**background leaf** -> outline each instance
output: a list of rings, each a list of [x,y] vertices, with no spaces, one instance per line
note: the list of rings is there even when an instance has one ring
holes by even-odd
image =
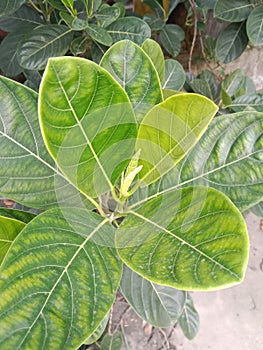
[[[217,0],[214,10],[214,15],[215,17],[225,21],[232,22],[240,22],[246,19],[253,8],[251,3],[247,0],[230,0],[232,1],[224,0]]]
[[[231,102],[234,103],[230,106],[235,112],[239,112],[249,108],[252,108],[257,111],[263,113],[263,94],[250,94],[252,95],[247,95],[241,96],[233,100],[235,101]]]
[[[247,34],[249,39],[252,43],[253,45],[258,46],[263,45],[263,6],[259,6],[252,11],[249,16],[246,24]]]
[[[165,62],[165,75],[162,84],[163,89],[165,89],[180,90],[183,86],[185,82],[185,73],[183,68],[179,62],[175,60],[171,59],[166,59]]]
[[[146,39],[143,44],[142,48],[145,52],[151,59],[156,70],[157,70],[160,81],[162,81],[164,77],[165,67],[164,56],[162,51],[161,48],[157,42],[151,39]]]
[[[248,42],[248,38],[246,33],[245,22],[239,23],[232,23],[219,34],[216,44],[216,55],[219,60],[224,63],[228,63],[233,61],[237,58],[242,54],[246,47]]]
[[[147,23],[139,18],[135,17],[126,17],[124,18],[119,18],[114,22],[110,24],[107,28],[108,33],[110,34],[112,38],[114,43],[118,42],[118,41],[126,39],[130,40],[139,45],[141,45],[145,40],[151,36],[151,30]]]
[[[159,78],[151,60],[149,58],[141,48],[132,42],[126,40],[117,43],[110,48],[105,54],[101,61],[101,66],[107,70],[113,77],[126,91],[133,106],[136,117],[139,122],[147,111],[156,104],[162,101],[162,93]]]
[[[103,45],[107,46],[111,46],[112,44],[112,39],[111,37],[105,29],[98,26],[94,24],[89,24],[89,25],[86,29],[87,34],[90,35],[91,38],[96,41]]]
[[[81,195],[73,188],[57,170],[53,161],[46,150],[42,137],[39,126],[37,107],[37,101],[38,95],[33,91],[18,83],[0,76],[0,147],[1,151],[0,164],[0,194],[6,197],[30,207],[42,209],[46,209],[59,204],[74,205],[78,206],[82,205],[86,202]]]
[[[25,223],[29,223],[36,215],[30,212],[6,208],[0,208],[0,216],[2,216],[8,218],[17,220]]]
[[[99,24],[103,27],[106,27],[115,21],[120,15],[120,10],[118,7],[114,6],[108,6],[106,7],[102,7],[95,15],[96,19],[97,19]],[[117,2],[116,4],[118,4]]]
[[[0,17],[8,16],[9,15],[13,13],[21,7],[26,1],[27,0],[14,0],[10,1],[1,1],[0,6]]]
[[[96,197],[109,190],[113,190],[113,185],[124,169],[134,152],[134,146],[137,133],[137,127],[133,112],[128,97],[125,92],[109,73],[93,62],[85,59],[70,57],[63,57],[50,59],[44,74],[40,90],[39,110],[42,129],[47,147],[62,171],[78,189],[89,196]]]
[[[122,344],[122,336],[121,332],[117,331],[112,334],[113,335],[106,334],[102,340],[100,344],[100,349],[103,350],[121,350]]]
[[[145,321],[156,327],[169,327],[175,323],[183,311],[183,309],[186,299],[186,292],[181,291],[174,288],[163,286],[150,282],[133,271],[126,266],[124,268],[121,283],[121,291],[125,298],[139,316]]]
[[[248,258],[249,242],[245,222],[240,212],[224,194],[211,188],[195,186],[163,193],[156,197],[156,194],[138,209],[130,211],[116,232],[116,244],[120,258],[129,267],[145,278],[155,283],[173,287],[184,290],[210,290],[223,288],[239,283],[243,280]]]
[[[181,49],[181,42],[184,38],[184,32],[180,26],[172,24],[167,24],[160,32],[160,40],[162,44],[166,51],[174,57],[178,55]]]
[[[141,149],[139,165],[144,165],[139,175],[140,179],[145,185],[155,181],[175,166],[195,144],[210,123],[218,108],[214,103],[201,95],[193,94],[179,94],[171,97],[151,109],[145,117],[140,125],[136,145],[137,150]]]
[[[85,210],[70,208],[63,210],[57,208],[45,212],[29,223],[13,244],[0,270],[0,287],[2,298],[0,302],[2,314],[0,321],[0,343],[2,348],[27,348],[36,349],[40,348],[72,350],[78,348],[88,336],[93,333],[109,311],[113,303],[121,275],[121,264],[113,249],[96,243],[92,240],[97,235],[102,235],[105,239],[114,236],[114,229],[107,221],[96,214]]]
[[[89,345],[94,343],[101,337],[105,330],[109,320],[110,313],[108,313],[102,321],[98,327],[91,336],[84,341],[85,346],[86,345]]]
[[[198,331],[199,325],[199,316],[195,308],[191,297],[188,292],[186,296],[185,305],[184,303],[183,311],[178,321],[179,324],[184,334],[188,339],[192,340],[196,335]]]
[[[18,56],[19,64],[24,68],[33,70],[35,69],[40,70],[44,68],[47,62],[48,58],[53,57],[60,56],[64,55],[67,51],[70,45],[73,35],[72,30],[63,25],[51,24],[36,27],[33,31],[26,35],[20,45],[18,52]]]

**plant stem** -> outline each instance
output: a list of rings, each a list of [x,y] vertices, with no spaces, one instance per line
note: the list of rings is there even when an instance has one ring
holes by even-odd
[[[192,60],[193,52],[195,45],[197,34],[197,23],[198,17],[196,8],[195,4],[193,0],[189,0],[189,2],[191,6],[194,16],[194,33],[191,47],[189,56],[188,67],[189,72],[191,73],[192,69]]]
[[[37,5],[32,1],[34,0],[29,0],[29,2],[34,9],[38,12],[42,14],[42,11],[37,7],[39,6],[35,6]]]

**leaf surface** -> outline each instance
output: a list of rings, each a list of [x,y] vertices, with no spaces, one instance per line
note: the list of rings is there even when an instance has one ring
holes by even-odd
[[[247,34],[249,38],[253,45],[258,46],[263,45],[263,3],[261,6],[257,7],[251,12],[249,16],[246,24]]]
[[[151,39],[146,39],[142,46],[142,48],[145,52],[151,59],[158,73],[158,75],[161,82],[164,78],[165,66],[164,56],[161,48],[157,42]]]
[[[168,192],[151,199],[138,209],[130,211],[116,232],[116,244],[119,255],[126,265],[145,278],[155,283],[173,287],[184,290],[212,290],[231,286],[239,283],[243,280],[248,258],[249,242],[245,222],[240,212],[225,195],[218,191],[210,188],[196,186]]]
[[[19,9],[26,1],[27,0],[14,0],[10,1],[1,1],[0,6],[0,17],[8,16],[9,15],[13,13]]]
[[[106,246],[114,235],[114,230],[107,220],[87,210],[70,208],[61,210],[57,208],[47,211],[28,224],[21,234],[12,245],[0,270],[0,288],[2,297],[0,302],[2,315],[0,321],[0,344],[3,349],[45,349],[72,350],[78,348],[96,329],[109,311],[114,299],[121,275],[121,264],[113,249]],[[102,244],[94,243],[98,234]]]
[[[17,220],[25,223],[29,223],[36,215],[30,212],[6,208],[0,208],[0,216],[2,216],[8,218]]]
[[[89,34],[92,39],[98,42],[103,45],[107,46],[111,46],[112,44],[112,39],[109,33],[105,29],[98,26],[94,24],[89,24],[89,25],[86,29],[87,33]]]
[[[246,19],[249,15],[252,9],[252,4],[247,0],[230,0],[232,1],[224,0],[217,0],[214,10],[214,15],[215,17],[225,21],[232,22],[240,22]]]
[[[185,303],[183,309],[183,311],[178,321],[179,324],[184,334],[188,339],[192,340],[196,335],[198,331],[199,325],[199,316],[194,306],[192,299],[188,293],[186,297]]]
[[[165,75],[162,84],[163,89],[168,89],[177,90],[179,91],[183,86],[185,82],[185,73],[183,68],[179,62],[175,60],[171,59],[166,59],[165,62]]]
[[[180,26],[172,24],[167,24],[160,32],[160,40],[166,51],[174,57],[178,55],[181,49],[181,42],[184,38],[184,32]]]

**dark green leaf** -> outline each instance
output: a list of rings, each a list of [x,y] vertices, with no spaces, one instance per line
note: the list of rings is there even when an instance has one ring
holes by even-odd
[[[30,222],[36,215],[30,212],[22,211],[13,209],[5,208],[0,208],[0,216],[1,216],[13,219],[26,223],[26,224]]]
[[[63,4],[61,0],[47,0],[50,5],[56,9],[60,10],[61,11],[66,11],[66,7]]]
[[[146,14],[143,18],[143,19],[150,27],[152,31],[158,31],[165,27],[165,22],[161,19],[155,16],[150,14]]]
[[[77,18],[75,18],[72,20],[71,27],[72,29],[77,31],[81,31],[85,29],[89,26],[89,24],[88,20],[81,19]]]
[[[157,42],[151,39],[145,39],[147,40],[143,43],[142,48],[151,59],[158,73],[158,74],[160,81],[162,81],[164,77],[165,67],[164,56],[162,51],[161,48]]]
[[[196,335],[198,331],[199,325],[199,316],[194,306],[193,301],[189,294],[187,294],[187,296],[183,310],[183,311],[179,319],[179,324],[184,334],[188,339],[192,340]]]
[[[263,94],[250,94],[252,95],[247,95],[241,96],[235,99],[232,104],[231,107],[235,112],[239,112],[244,110],[248,108],[248,107],[252,108],[257,111],[263,113]]]
[[[86,29],[87,34],[94,40],[105,46],[111,46],[113,41],[112,40],[111,36],[109,34],[105,29],[94,24],[89,24],[89,25]]]
[[[194,92],[198,93],[209,98],[209,99],[213,100],[213,96],[209,85],[207,81],[202,79],[197,78],[192,81],[191,86]]]
[[[263,201],[260,202],[252,207],[248,209],[252,212],[252,213],[261,218],[263,218]]]
[[[241,88],[244,83],[245,77],[243,71],[240,69],[236,69],[230,74],[222,81],[222,87],[229,96],[230,97],[234,97]]]
[[[116,254],[115,250],[106,246],[110,239],[114,238],[114,230],[112,225],[105,219],[94,213],[82,209],[72,208],[62,209],[57,208],[45,212],[29,223],[12,245],[0,269],[1,310],[0,329],[0,344],[2,349],[38,349],[69,350],[76,349],[95,331],[111,308],[120,280],[122,269],[121,264]],[[105,240],[105,245],[95,243],[97,236]]]
[[[24,74],[27,79],[25,83],[24,84],[30,88],[38,92],[40,83],[42,78],[41,74],[37,71],[33,70],[24,70]]]
[[[122,344],[122,336],[121,332],[117,331],[112,335],[106,334],[102,340],[100,344],[100,350],[121,350]]]
[[[18,50],[18,54],[19,64],[23,67],[29,69],[35,69],[40,70],[44,68],[47,62],[48,58],[53,57],[64,55],[67,51],[72,40],[73,35],[72,30],[67,27],[62,25],[51,24],[37,27],[27,34],[22,41]]]
[[[181,49],[181,42],[184,38],[184,32],[180,26],[172,24],[168,24],[163,28],[162,29],[160,33],[160,40],[166,51],[173,56],[177,56],[179,53]]]
[[[235,60],[237,58],[242,54],[246,47],[248,42],[248,38],[246,32],[245,21],[240,23],[232,23],[220,33],[216,43],[216,55],[219,60],[224,63],[228,63]]]
[[[112,23],[120,17],[120,9],[116,6],[106,6],[108,7],[104,7],[97,12],[95,16],[97,18],[98,22],[102,27],[106,27]],[[117,5],[116,3],[115,5]]]
[[[151,34],[151,30],[147,23],[140,19],[136,17],[126,17],[124,18],[120,18],[118,19],[107,27],[107,30],[110,34],[113,40],[113,42],[117,42],[124,39],[128,39],[140,45],[148,38],[150,38]]]
[[[247,34],[249,39],[253,45],[258,46],[263,45],[263,6],[262,6],[255,8],[250,14],[246,24]]]
[[[125,298],[139,316],[145,321],[157,327],[169,327],[175,323],[183,311],[183,308],[186,300],[186,293],[177,289],[156,284],[145,279],[130,269],[126,265],[124,268],[121,283],[121,291]]]
[[[214,10],[214,16],[225,21],[232,22],[240,22],[246,19],[249,15],[252,9],[253,8],[251,3],[247,0],[217,0]]]
[[[126,12],[124,4],[120,2],[117,2],[113,4],[112,7],[115,8],[119,9],[119,17],[125,17],[125,14]]]
[[[13,1],[6,0],[2,0],[0,3],[0,17],[8,16],[8,15],[12,14],[20,8],[26,1],[27,0],[11,0]]]
[[[162,5],[162,1],[160,0],[142,0],[142,2],[148,5],[153,11],[157,17],[161,18],[165,18],[165,11]]]
[[[199,74],[198,78],[199,78],[207,82],[209,87],[210,94],[213,101],[218,102],[218,100],[220,97],[220,84],[217,79],[217,78],[214,73],[209,70],[205,69]]]
[[[102,335],[105,330],[109,320],[110,313],[108,313],[102,321],[98,327],[90,337],[86,339],[83,343],[86,345],[89,345],[95,343]]]
[[[183,86],[185,82],[185,73],[183,68],[179,62],[175,60],[171,59],[167,59],[166,61],[165,59],[165,75],[162,84],[163,89],[168,89],[177,90],[179,91]]]
[[[239,283],[243,280],[248,259],[249,242],[245,222],[240,212],[224,194],[212,188],[196,186],[172,191],[156,195],[136,210],[131,209],[116,232],[116,243],[119,255],[123,262],[136,272],[152,282],[185,290],[210,290],[228,287]]]
[[[99,64],[103,56],[108,49],[109,48],[105,46],[98,43],[99,42],[92,41],[91,48],[91,55],[92,59],[95,63]]]
[[[207,9],[213,9],[215,5],[217,0],[195,0],[196,4],[200,7]]]

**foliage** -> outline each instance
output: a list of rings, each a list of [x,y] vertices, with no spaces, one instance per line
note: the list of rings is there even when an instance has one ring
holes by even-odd
[[[3,349],[20,348],[75,349],[84,343],[89,344],[97,340],[103,332],[119,285],[127,301],[144,320],[157,326],[165,327],[178,322],[187,337],[193,338],[197,331],[199,319],[187,290],[214,290],[235,285],[243,280],[248,258],[248,236],[241,212],[258,204],[262,199],[263,184],[262,141],[263,120],[262,110],[251,108],[235,112],[235,100],[247,94],[252,83],[239,71],[235,72],[219,86],[211,72],[204,72],[196,79],[187,79],[186,86],[209,97],[194,93],[177,93],[185,81],[185,76],[175,60],[165,60],[159,46],[148,38],[141,47],[130,40],[119,41],[106,51],[99,65],[89,60],[75,57],[49,58],[40,86],[39,94],[27,87],[4,77],[0,77],[1,104],[0,108],[1,122],[0,194],[24,205],[42,211],[39,215],[7,210],[0,211],[1,226],[0,239],[1,247],[0,288],[1,292],[0,343]],[[119,348],[122,341],[120,333],[104,336],[101,346],[108,348],[114,341]],[[75,2],[63,1],[72,19],[75,15]],[[212,98],[229,113],[213,118],[219,109]],[[54,7],[51,17],[57,12],[58,1],[51,0],[47,4]],[[86,15],[91,4],[84,0]]]

